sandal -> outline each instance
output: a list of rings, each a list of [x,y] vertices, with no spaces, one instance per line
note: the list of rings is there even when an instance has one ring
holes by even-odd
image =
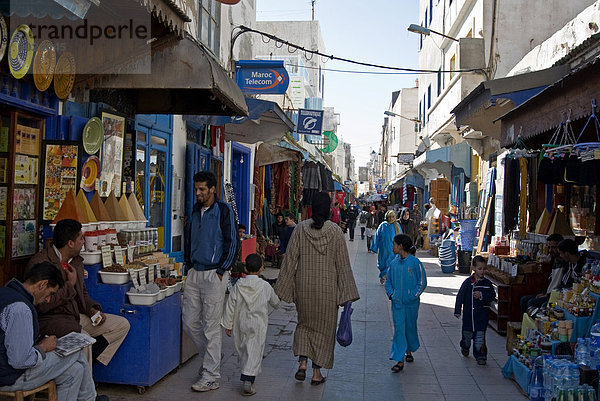
[[[403,370],[404,366],[404,363],[402,362],[398,362],[398,363],[394,365],[391,369],[394,373],[397,373]]]
[[[412,354],[406,354],[405,358],[406,362],[414,362],[414,356],[413,358]]]
[[[295,374],[295,379],[299,381],[304,381],[306,377],[306,369],[298,369],[296,373]]]
[[[311,380],[311,385],[316,386],[317,386],[325,382],[326,381],[326,377],[322,377],[322,379],[320,380]]]

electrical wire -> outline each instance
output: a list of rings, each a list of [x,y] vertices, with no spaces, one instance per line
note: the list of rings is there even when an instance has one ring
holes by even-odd
[[[391,72],[369,71],[347,70],[328,68],[321,67],[321,68],[317,67],[304,65],[305,66],[299,66],[295,64],[285,63],[286,66],[297,68],[304,68],[314,70],[318,70],[334,72],[345,73],[363,74],[384,75],[412,75],[417,73],[415,72],[408,72],[404,71],[396,72]],[[431,74],[439,71],[432,71]]]
[[[339,57],[332,55],[327,55],[318,51],[307,49],[302,46],[295,44],[268,33],[247,27],[243,25],[236,26],[236,28],[240,30],[239,34],[247,32],[259,34],[263,37],[263,42],[265,37],[276,42],[276,48],[278,43],[285,44],[296,49],[304,51],[306,58],[306,53],[309,53],[325,57],[331,60],[336,60],[369,67],[415,73],[449,73],[472,72],[481,72],[486,73],[485,69],[479,68],[468,69],[448,70],[436,70],[412,68],[388,66],[370,63]]]

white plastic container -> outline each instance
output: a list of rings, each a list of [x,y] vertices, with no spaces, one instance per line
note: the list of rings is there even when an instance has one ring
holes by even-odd
[[[117,232],[120,232],[128,228],[128,222],[126,221],[117,221],[115,222],[114,223],[114,228],[115,226]]]
[[[175,291],[174,291],[175,293],[181,291],[183,285],[183,281],[178,281],[175,285]]]
[[[129,273],[125,272],[124,273],[118,272],[107,272],[99,271],[101,279],[104,284],[115,284],[119,285],[124,284],[128,282],[130,278]]]
[[[96,264],[101,263],[102,260],[101,255],[101,251],[83,251],[79,254],[83,257],[84,261],[83,260],[84,265],[92,265]]]
[[[153,305],[157,300],[159,293],[149,294],[142,294],[127,292],[128,297],[131,304],[134,305]]]
[[[160,290],[157,297],[157,301],[159,301],[163,300],[166,296],[167,288]]]
[[[166,289],[167,290],[166,295],[167,297],[173,295],[175,291],[175,286],[176,288],[177,284],[173,284],[175,285],[167,286]]]
[[[136,221],[136,227],[138,230],[142,230],[146,228],[148,222],[147,221],[147,220]]]

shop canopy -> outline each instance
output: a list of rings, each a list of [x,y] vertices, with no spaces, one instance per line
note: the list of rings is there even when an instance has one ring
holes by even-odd
[[[471,148],[465,141],[458,144],[428,151],[422,154],[413,161],[413,169],[425,176],[429,175],[431,179],[436,179],[438,174],[442,174],[448,178],[452,178],[452,166],[463,169],[466,176],[471,177]]]
[[[108,12],[119,13],[123,7],[132,7],[122,0],[21,0],[15,1],[13,0],[4,12],[8,11],[11,15],[16,14],[22,17],[34,16],[36,18],[41,18],[50,17],[56,19],[67,18],[73,20],[82,19],[86,18],[88,12],[92,6],[102,9]],[[191,22],[191,18],[186,14],[186,9],[190,7],[187,0],[133,0],[141,7],[163,24],[166,28],[183,38],[184,30],[184,23]]]
[[[451,111],[455,116],[457,127],[467,125],[480,133],[471,133],[467,138],[481,138],[486,135],[500,140],[500,124],[492,123],[495,119],[534,96],[569,72],[568,66],[562,65],[539,71],[522,74],[509,77],[485,81],[480,84]]]
[[[304,156],[300,149],[295,149],[292,147],[287,147],[287,142],[282,141],[277,144],[261,143],[257,150],[255,158],[258,165],[261,166],[269,165],[287,161],[295,161],[300,162]]]
[[[132,103],[136,114],[175,114],[244,116],[248,115],[248,108],[241,90],[222,67],[212,58],[197,40],[187,34],[181,41],[175,37],[160,46],[152,47],[151,74],[121,74],[94,77],[90,85],[91,90],[90,97],[97,101],[108,99]]]
[[[404,183],[411,186],[423,189],[425,188],[425,182],[423,176],[417,172],[409,170],[403,173],[399,178],[394,181],[388,186],[387,190],[398,188],[404,185]]]
[[[202,125],[208,124],[213,125],[225,125],[225,138],[228,140],[246,143],[267,142],[271,142],[275,140],[279,140],[295,128],[291,120],[280,107],[277,103],[265,100],[250,98],[245,98],[248,110],[248,117],[237,117],[206,115],[202,116],[185,115],[183,120]]]
[[[519,135],[525,140],[532,138],[544,133],[552,132],[569,118],[572,123],[579,123],[583,126],[584,119],[590,116],[592,112],[592,100],[600,100],[598,96],[600,89],[600,62],[597,58],[559,80],[522,104],[497,119],[501,121],[501,146],[506,147],[513,146]],[[593,127],[580,139],[580,142],[597,141]],[[580,132],[575,132],[576,137]]]

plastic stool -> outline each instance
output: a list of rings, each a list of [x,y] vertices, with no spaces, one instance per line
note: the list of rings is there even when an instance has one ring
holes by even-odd
[[[55,381],[53,379],[45,384],[36,388],[30,390],[22,391],[24,390],[19,390],[11,392],[0,391],[0,396],[11,397],[16,401],[24,401],[26,397],[29,400],[34,400],[36,394],[42,391],[47,390],[48,394],[48,401],[58,401]]]

